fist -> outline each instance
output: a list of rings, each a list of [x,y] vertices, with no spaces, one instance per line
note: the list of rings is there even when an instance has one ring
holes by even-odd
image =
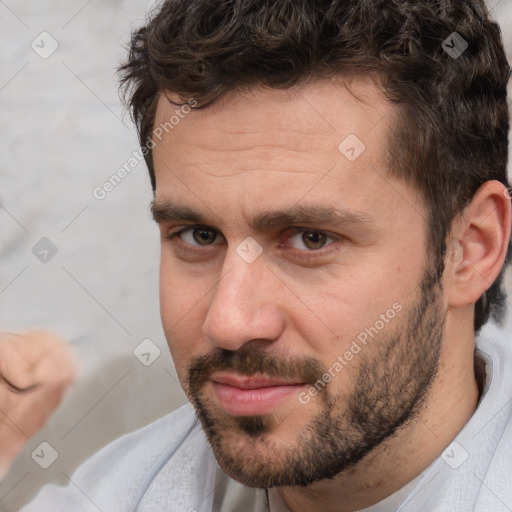
[[[48,331],[27,331],[18,334],[8,333],[0,334],[0,472],[4,475],[16,456],[22,449],[25,444],[45,423],[60,403],[66,391],[75,378],[75,363],[67,344]]]

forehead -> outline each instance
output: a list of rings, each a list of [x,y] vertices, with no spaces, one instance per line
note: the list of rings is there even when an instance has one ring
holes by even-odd
[[[207,108],[195,110],[181,109],[168,100],[170,94],[160,95],[154,127],[166,127],[155,141],[153,153],[156,177],[156,200],[183,204],[201,210],[219,210],[239,216],[241,212],[258,214],[258,210],[285,209],[304,201],[362,212],[372,208],[369,199],[388,195],[388,204],[401,200],[392,188],[383,187],[386,170],[387,136],[393,117],[394,110],[377,85],[369,79],[353,80],[349,83],[350,90],[339,80],[319,81],[301,85],[287,90],[255,89],[229,95]]]
[[[232,92],[208,107],[189,112],[188,108],[181,109],[168,100],[178,101],[178,97],[170,93],[160,93],[155,119],[155,128],[168,126],[161,135],[171,144],[182,144],[216,152],[226,149],[233,152],[264,141],[267,145],[281,145],[291,150],[309,151],[316,149],[335,149],[350,134],[356,135],[370,149],[377,150],[382,138],[386,133],[389,119],[393,109],[376,84],[368,78],[352,79],[348,84],[338,79],[333,79],[302,84],[285,90],[255,88],[240,92]],[[154,151],[158,154],[162,145]],[[173,123],[168,123],[174,116]],[[172,134],[172,138],[165,137]]]

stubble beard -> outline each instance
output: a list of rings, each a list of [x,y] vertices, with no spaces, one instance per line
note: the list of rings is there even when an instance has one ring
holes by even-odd
[[[276,429],[286,419],[273,415],[242,417],[230,417],[202,395],[203,386],[214,371],[230,370],[247,375],[261,373],[266,375],[296,378],[303,382],[315,383],[325,372],[324,366],[314,359],[288,360],[249,345],[236,352],[223,350],[197,359],[190,366],[187,393],[195,409],[219,465],[229,476],[247,486],[265,488],[280,486],[306,486],[318,481],[332,478],[357,464],[369,453],[411,421],[426,404],[429,391],[437,373],[445,318],[443,310],[439,273],[432,269],[426,272],[420,285],[420,299],[403,312],[408,316],[398,329],[386,336],[387,327],[371,342],[373,346],[364,348],[358,356],[360,362],[351,392],[332,396],[329,384],[318,396],[317,404],[319,411],[313,419],[301,426],[294,438],[279,442],[272,436]],[[292,432],[298,427],[294,421]],[[308,407],[297,402],[297,407]]]

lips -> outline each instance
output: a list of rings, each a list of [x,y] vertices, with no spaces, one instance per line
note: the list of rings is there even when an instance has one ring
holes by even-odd
[[[250,416],[273,413],[284,402],[294,398],[307,383],[293,381],[268,376],[245,376],[229,373],[215,373],[211,378],[215,396],[220,406],[229,414],[235,416]]]
[[[289,381],[281,379],[269,377],[245,376],[227,373],[217,373],[212,376],[211,380],[218,383],[225,384],[242,389],[254,389],[279,386],[285,386],[303,384],[299,382]]]

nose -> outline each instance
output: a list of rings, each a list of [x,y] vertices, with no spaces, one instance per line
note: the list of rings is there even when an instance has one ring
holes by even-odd
[[[282,285],[269,268],[264,258],[260,257],[251,263],[247,263],[234,251],[229,251],[225,258],[221,277],[214,290],[203,325],[203,332],[207,339],[216,347],[232,351],[239,349],[247,342],[256,340],[272,342],[280,337],[284,329],[284,316],[280,300],[280,290]]]

